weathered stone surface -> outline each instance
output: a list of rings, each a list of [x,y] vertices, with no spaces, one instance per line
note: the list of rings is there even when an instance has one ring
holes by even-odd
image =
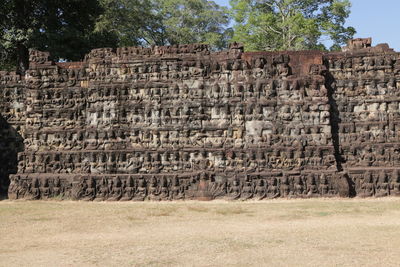
[[[400,195],[399,140],[399,75],[398,54],[383,44],[372,48],[369,40],[355,40],[341,53],[322,53],[317,51],[244,53],[241,44],[232,44],[228,51],[212,52],[204,45],[190,45],[144,48],[95,49],[86,56],[84,62],[54,63],[49,60],[49,54],[32,50],[30,68],[25,77],[4,72],[0,73],[2,100],[1,113],[4,119],[1,142],[12,155],[3,154],[1,176],[5,177],[11,172],[8,194],[11,199],[45,199],[53,197],[103,201],[204,199],[261,199],[283,197],[379,196]]]

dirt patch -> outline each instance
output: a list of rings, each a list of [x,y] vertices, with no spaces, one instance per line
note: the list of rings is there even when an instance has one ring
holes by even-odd
[[[106,203],[68,202],[16,202],[6,201],[0,202],[0,266],[217,266],[317,266],[321,265],[328,266],[396,266],[400,259],[400,199],[389,198],[365,200],[358,199],[348,200],[329,199],[307,200],[283,200],[260,202],[184,202]]]

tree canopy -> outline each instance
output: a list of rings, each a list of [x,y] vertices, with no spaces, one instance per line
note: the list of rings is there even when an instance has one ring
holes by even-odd
[[[182,43],[207,43],[218,48],[224,47],[231,31],[227,26],[230,20],[228,9],[217,5],[214,1],[202,0],[100,0],[105,12],[100,17],[96,29],[99,31],[111,31],[117,35],[119,40],[119,45],[166,45]]]
[[[2,6],[0,20],[0,46],[3,56],[3,61],[17,60],[19,70],[22,71],[27,68],[28,48],[35,48],[48,51],[57,59],[78,60],[93,47],[99,45],[104,45],[111,37],[102,35],[93,31],[97,18],[102,12],[102,8],[97,0],[0,0],[0,5]]]
[[[228,39],[230,38],[231,29],[226,27],[230,20],[227,8],[217,5],[214,1],[202,0],[159,0],[157,7],[161,20],[160,36],[161,36],[159,44],[197,43],[207,43],[216,48],[221,48],[226,47]]]
[[[22,73],[28,66],[28,47],[50,52],[54,59],[77,60],[82,59],[84,54],[96,47],[102,47],[166,45],[197,43],[208,43],[215,49],[225,48],[230,40],[244,43],[247,50],[281,50],[324,49],[324,39],[330,40],[336,48],[354,35],[354,28],[344,26],[345,20],[350,14],[350,0],[231,0],[231,9],[221,6],[210,0],[0,0],[0,68],[17,66]],[[231,19],[234,23],[231,29]]]
[[[323,41],[329,40],[333,43],[332,48],[336,48],[344,43],[354,35],[355,29],[351,27],[344,27],[345,19],[349,16],[351,4],[348,0],[231,0],[232,11],[232,15],[235,22],[233,40],[244,43],[247,50],[292,50],[315,49],[324,49]]]

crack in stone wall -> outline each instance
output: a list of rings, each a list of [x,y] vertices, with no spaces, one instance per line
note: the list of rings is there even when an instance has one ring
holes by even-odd
[[[350,47],[346,53],[325,53],[314,51],[244,53],[240,44],[233,44],[228,51],[212,52],[204,45],[183,45],[170,47],[97,49],[88,54],[83,62],[55,63],[49,60],[49,53],[30,50],[30,68],[24,78],[12,73],[0,73],[2,94],[10,96],[2,102],[1,114],[6,117],[7,125],[21,136],[13,147],[19,158],[11,163],[14,167],[4,172],[3,181],[8,173],[13,173],[8,191],[9,199],[43,199],[55,197],[88,200],[111,200],[247,199],[348,196],[352,195],[373,196],[396,195],[399,188],[396,159],[368,160],[366,139],[350,141],[345,128],[361,118],[367,125],[379,125],[378,129],[368,126],[371,134],[380,135],[382,114],[373,119],[358,111],[366,100],[376,103],[386,101],[383,96],[398,88],[396,76],[398,54],[386,47]],[[351,81],[371,81],[363,76],[368,68],[376,72],[374,80],[385,83],[392,79],[396,81],[392,88],[371,93],[363,82],[358,86],[365,91],[363,95],[352,93]],[[366,71],[355,67],[359,58],[391,58],[390,63],[369,65]],[[389,139],[379,141],[370,139],[370,147],[390,146]],[[350,152],[354,145],[362,147],[359,152],[362,157],[352,157]],[[352,111],[346,110],[348,103],[358,103]],[[397,114],[394,108],[390,113],[393,119]],[[395,141],[397,133],[393,132],[391,142]]]

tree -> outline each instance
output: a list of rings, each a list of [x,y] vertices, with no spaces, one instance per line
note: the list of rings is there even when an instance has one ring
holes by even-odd
[[[355,31],[354,27],[344,27],[345,19],[349,16],[351,4],[348,0],[231,0],[232,11],[232,15],[235,22],[233,40],[244,43],[247,50],[270,50],[268,51],[280,50],[326,49],[322,42],[330,40],[333,44],[331,49],[339,47],[354,35]]]
[[[100,31],[111,31],[118,36],[119,46],[140,45],[148,46],[151,45],[164,45],[196,43],[208,43],[217,48],[224,47],[231,31],[227,26],[229,22],[229,13],[227,8],[217,5],[214,1],[202,0],[100,0],[105,12],[97,22],[96,29]]]
[[[146,46],[201,42],[209,43],[218,48],[224,47],[231,32],[227,27],[229,20],[228,9],[218,6],[214,1],[202,0],[0,0],[0,64],[0,68],[16,65],[19,72],[24,73],[28,66],[28,48],[33,48],[50,52],[54,60],[62,59],[75,61],[82,59],[83,55],[96,47],[108,47],[142,45]]]
[[[227,27],[230,20],[227,8],[217,5],[214,1],[200,0],[159,0],[158,11],[162,21],[160,35],[160,44],[174,44],[203,43],[207,43],[216,48],[221,48],[226,47],[227,41],[230,37],[231,33],[231,29]]]
[[[153,36],[159,28],[159,18],[156,12],[154,3],[150,0],[100,0],[100,4],[104,11],[99,17],[96,24],[95,32],[108,32],[114,34],[116,37],[116,46],[127,46],[152,44],[152,39],[156,39]]]
[[[107,33],[93,33],[94,28],[97,17],[101,14],[102,10],[97,0],[0,0],[0,4],[2,4],[2,13],[0,19],[0,46],[3,52],[6,56],[5,62],[15,59],[17,62],[17,70],[22,73],[28,68],[28,48],[34,48],[42,50],[49,51],[56,61],[58,59],[78,60],[93,47],[99,45],[105,42],[111,42],[112,36]]]

